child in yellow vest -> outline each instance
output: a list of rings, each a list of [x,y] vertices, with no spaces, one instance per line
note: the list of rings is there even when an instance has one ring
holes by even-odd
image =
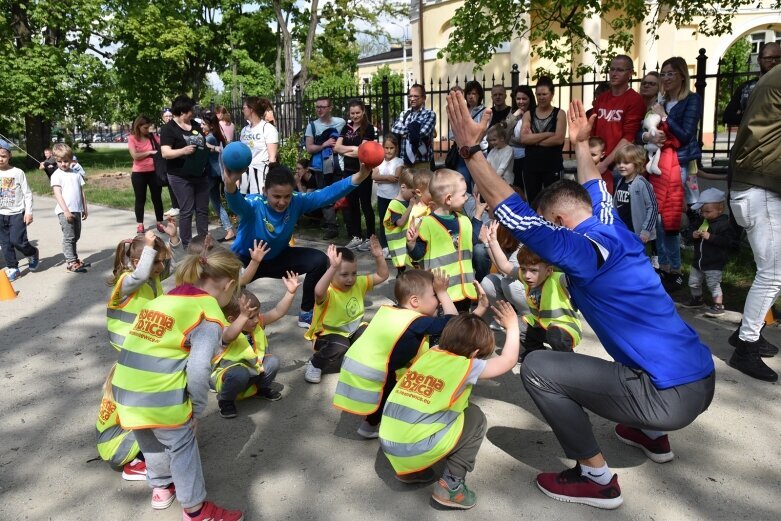
[[[176,269],[176,288],[149,302],[141,309],[122,347],[112,383],[120,424],[123,429],[133,430],[146,462],[148,482],[153,489],[152,508],[165,509],[177,498],[183,509],[183,519],[201,521],[208,519],[221,519],[225,521],[242,521],[242,512],[224,509],[206,500],[205,482],[195,434],[198,420],[204,417],[208,400],[211,360],[222,352],[222,337],[227,334],[224,315],[219,307],[228,303],[236,292],[241,263],[231,252],[217,248],[203,255],[185,257]]]
[[[258,313],[260,302],[256,295],[247,290],[243,290],[241,296],[255,311],[248,316],[244,322],[241,335],[235,340],[229,343],[220,355],[212,363],[211,385],[218,392],[218,404],[222,418],[234,418],[237,414],[235,401],[257,395],[271,401],[276,401],[282,398],[281,393],[270,386],[278,371],[280,363],[278,357],[267,352],[268,341],[265,332],[265,327],[285,316],[292,303],[299,285],[298,274],[290,272],[282,280],[286,290],[285,294],[273,309],[266,313]],[[228,305],[222,308],[227,320],[232,323],[243,318],[239,298],[234,297]]]
[[[133,431],[124,429],[120,426],[112,390],[112,379],[116,365],[114,363],[103,385],[103,395],[96,424],[96,437],[97,449],[100,457],[114,468],[122,468],[122,478],[129,481],[145,481],[147,475],[145,462],[137,443]]]
[[[411,221],[417,226],[421,219],[431,213],[431,208],[432,200],[429,186],[434,174],[429,170],[416,170],[413,175],[413,182],[414,194],[417,202],[413,206],[410,217]]]
[[[338,372],[345,352],[364,330],[366,324],[362,322],[364,311],[364,295],[373,288],[387,279],[389,274],[379,241],[373,235],[370,239],[370,251],[376,262],[376,272],[371,275],[357,275],[357,265],[355,254],[346,248],[329,245],[327,252],[329,267],[315,287],[315,304],[313,321],[304,338],[312,340],[315,352],[307,363],[304,380],[311,383],[320,383],[322,372]]]
[[[125,337],[130,330],[138,312],[146,303],[164,293],[160,282],[169,276],[170,262],[172,255],[170,248],[150,229],[143,235],[138,235],[133,239],[123,240],[117,245],[113,268],[113,275],[107,282],[113,289],[107,307],[107,326],[111,345],[119,352]],[[177,239],[176,225],[170,221],[165,227],[173,242]]]
[[[582,326],[566,289],[566,279],[561,272],[554,271],[554,267],[543,260],[526,246],[519,249],[517,253],[518,267],[514,267],[507,258],[497,240],[496,234],[499,223],[494,220],[488,230],[489,251],[493,261],[499,271],[520,281],[524,286],[527,304],[530,311],[523,317],[528,326],[523,340],[524,349],[521,361],[533,350],[545,349],[544,343],[549,344],[553,350],[571,352],[581,342]]]
[[[408,369],[412,362],[429,349],[429,336],[439,337],[449,321],[458,314],[447,292],[448,278],[442,270],[427,271],[412,269],[401,274],[395,281],[394,294],[398,305],[381,307],[360,337],[350,348],[345,356],[333,402],[334,406],[349,413],[366,416],[357,431],[360,436],[368,439],[377,438],[384,405],[398,378]],[[486,295],[480,287],[481,301],[474,314],[481,316],[488,308]],[[439,317],[436,312],[441,304],[444,315]]]
[[[239,284],[242,288],[252,282],[257,271],[263,259],[270,250],[267,244],[261,240],[253,240],[253,247],[248,249],[249,261],[247,265],[242,268]],[[194,236],[187,247],[186,254],[200,255],[203,251],[210,251],[216,247],[221,248],[220,244],[216,244],[210,233]]]
[[[406,248],[406,235],[413,209],[417,206],[417,197],[413,184],[413,172],[408,166],[401,170],[398,181],[399,191],[395,198],[390,201],[383,218],[383,226],[391,260],[397,271],[397,276],[404,272],[409,261]]]
[[[396,478],[405,483],[431,482],[436,476],[430,467],[442,459],[447,459],[443,475],[435,486],[432,497],[437,502],[450,508],[469,509],[476,505],[476,494],[464,485],[466,473],[473,470],[477,454],[487,429],[485,415],[476,405],[468,403],[472,388],[478,379],[495,378],[510,371],[517,363],[519,348],[519,332],[517,316],[511,305],[500,300],[492,309],[497,319],[507,331],[504,347],[500,356],[487,359],[494,351],[494,337],[484,320],[472,314],[464,314],[452,319],[444,329],[438,346],[431,349],[418,358],[399,381],[391,393],[385,406],[379,432],[380,444],[396,473]]]
[[[434,208],[431,214],[422,218],[419,225],[411,224],[407,234],[407,248],[412,260],[421,262],[424,269],[442,268],[450,278],[448,292],[459,312],[467,312],[477,296],[474,284],[475,279],[472,261],[473,239],[473,228],[471,220],[460,213],[467,199],[467,186],[462,175],[454,170],[440,169],[434,175],[429,185],[429,190]]]

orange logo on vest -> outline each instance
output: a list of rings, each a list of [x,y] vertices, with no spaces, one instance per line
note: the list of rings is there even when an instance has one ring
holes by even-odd
[[[426,375],[413,371],[407,371],[399,384],[399,392],[405,396],[429,403],[429,398],[436,392],[441,391],[445,385],[444,381],[430,375]]]
[[[130,334],[144,338],[148,340],[155,341],[160,338],[168,331],[172,330],[173,326],[175,322],[174,318],[159,311],[141,310],[138,315]]]
[[[104,424],[109,419],[116,409],[116,404],[109,400],[103,399],[101,403],[100,411],[98,416],[101,424]]]

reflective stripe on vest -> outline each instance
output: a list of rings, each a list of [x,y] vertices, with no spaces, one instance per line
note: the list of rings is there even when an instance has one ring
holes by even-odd
[[[471,392],[471,384],[465,384],[472,367],[471,359],[436,349],[431,349],[425,353],[414,363],[397,384],[388,398],[380,425],[380,443],[387,457],[398,474],[412,473],[429,467],[450,453],[460,438],[463,428],[464,414]]]
[[[408,309],[385,305],[381,306],[361,336],[350,348],[345,355],[333,401],[334,406],[353,414],[366,415],[376,412],[381,402],[383,389],[388,376],[388,366],[391,354],[399,341],[412,322],[423,315]],[[426,337],[421,343],[415,356],[417,358],[428,349],[428,341]],[[397,381],[405,373],[406,367],[397,369],[396,376]]]
[[[571,302],[561,285],[562,272],[554,272],[543,284],[540,297],[539,309],[534,312],[533,303],[529,298],[529,291],[527,287],[527,302],[533,311],[523,317],[533,327],[538,325],[546,330],[550,327],[557,327],[566,331],[572,338],[574,347],[580,343],[582,333],[582,329],[580,321],[572,306]]]
[[[124,278],[128,276],[133,272],[127,271],[120,275],[115,284],[108,305],[106,315],[110,344],[117,350],[121,349],[123,343],[135,320],[137,313],[150,301],[163,294],[163,289],[158,276],[152,278],[143,283],[135,292],[127,296],[124,300],[120,300],[120,292]]]
[[[409,264],[409,259],[406,244],[406,234],[409,227],[409,223],[412,219],[411,215],[403,227],[398,227],[392,220],[392,214],[391,212],[402,215],[406,212],[407,208],[401,201],[394,199],[390,202],[383,220],[383,224],[385,231],[385,235],[393,266],[399,268]]]
[[[116,403],[104,398],[101,402],[101,406],[96,426],[96,447],[101,458],[105,461],[109,462],[112,466],[119,467],[133,460],[140,450],[131,431],[123,430],[118,423]]]
[[[305,339],[312,340],[321,335],[332,334],[338,334],[342,336],[349,337],[359,328],[364,316],[364,299],[365,293],[372,289],[372,275],[362,275],[357,277],[354,285],[345,291],[338,290],[333,285],[329,286],[325,300],[321,303],[316,303],[311,325],[305,335]]]
[[[465,299],[477,300],[477,292],[474,286],[474,271],[472,261],[472,227],[470,219],[460,214],[456,214],[459,227],[457,248],[453,243],[453,238],[445,226],[434,216],[428,216],[421,221],[419,231],[419,237],[428,244],[426,252],[422,260],[424,269],[428,270],[438,268],[444,270],[449,276],[448,294],[455,303]]]
[[[127,334],[113,378],[112,387],[122,428],[131,429],[180,426],[188,421],[192,413],[192,405],[187,392],[186,366],[189,352],[186,342],[191,331],[204,320],[217,323],[222,328],[226,322],[215,298],[205,294],[197,295],[163,295],[149,302],[139,312],[131,330]]]
[[[224,378],[230,368],[241,367],[252,375],[257,376],[264,371],[262,362],[267,346],[267,338],[262,327],[258,324],[252,334],[252,344],[248,339],[247,335],[243,333],[227,346],[223,352],[212,362],[212,368],[211,381],[216,391],[221,392]],[[253,384],[240,391],[236,398],[238,400],[246,399],[257,394],[258,390],[257,386]]]

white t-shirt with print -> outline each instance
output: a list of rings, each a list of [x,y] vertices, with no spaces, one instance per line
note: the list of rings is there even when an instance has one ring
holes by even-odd
[[[82,213],[84,210],[83,201],[81,195],[81,188],[85,183],[83,173],[83,169],[78,165],[65,172],[58,168],[51,176],[50,183],[52,187],[57,186],[61,187],[62,197],[70,212],[74,213],[77,212]],[[55,208],[55,213],[59,215],[64,213],[58,202]]]
[[[402,158],[396,157],[390,161],[384,160],[378,167],[378,171],[379,175],[387,175],[391,176],[395,175],[397,169],[404,164]],[[398,183],[377,183],[377,196],[386,199],[393,199],[398,195],[399,185]]]
[[[277,129],[271,124],[265,121],[260,121],[258,125],[252,126],[248,125],[243,128],[240,135],[240,141],[248,146],[252,152],[252,160],[249,166],[261,169],[267,165],[270,158],[267,144],[275,144],[279,142],[279,135]]]

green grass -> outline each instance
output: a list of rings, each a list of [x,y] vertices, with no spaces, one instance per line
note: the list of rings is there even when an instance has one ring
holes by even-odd
[[[732,253],[730,259],[724,269],[722,283],[722,290],[724,298],[724,304],[727,309],[738,311],[742,311],[745,300],[754,278],[756,271],[756,267],[750,246],[744,242],[739,252]],[[693,250],[682,250],[682,270],[685,275],[684,287],[673,296],[681,299],[688,298],[689,293],[688,284],[688,276],[693,259]],[[705,299],[710,297],[705,289]]]

